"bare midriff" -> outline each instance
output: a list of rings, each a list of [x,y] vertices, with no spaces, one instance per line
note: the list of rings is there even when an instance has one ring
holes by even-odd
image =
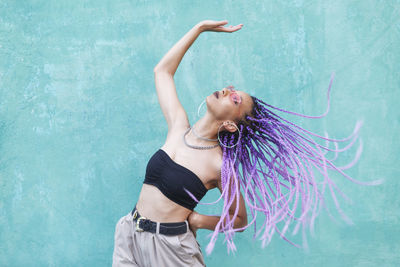
[[[168,198],[155,186],[143,183],[139,198],[136,204],[136,207],[141,216],[143,216],[151,220],[159,222],[181,222],[187,219],[189,215],[192,211],[174,202]]]

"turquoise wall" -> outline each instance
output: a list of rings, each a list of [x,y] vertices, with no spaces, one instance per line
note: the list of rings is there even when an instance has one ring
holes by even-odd
[[[130,1],[126,0],[104,1],[10,1],[2,0],[0,4],[0,266],[111,266],[115,225],[118,219],[129,212],[138,198],[148,159],[165,142],[167,126],[157,100],[152,69],[167,51],[196,23],[205,19],[228,20],[230,25],[244,23],[242,30],[231,34],[210,32],[202,34],[189,50],[179,66],[175,79],[179,97],[193,124],[197,119],[197,107],[207,95],[230,84],[276,106],[305,114],[319,115],[325,110],[327,89],[331,72],[336,73],[332,88],[330,113],[325,119],[314,120],[283,115],[320,134],[327,130],[331,137],[342,138],[350,134],[357,119],[365,120],[360,135],[364,145],[364,151],[357,165],[346,173],[364,182],[382,178],[386,181],[377,187],[359,186],[334,173],[331,176],[344,193],[352,198],[352,203],[339,199],[342,208],[355,225],[332,221],[324,210],[315,225],[315,237],[308,236],[309,252],[295,248],[275,235],[270,245],[261,250],[261,242],[252,243],[253,229],[236,235],[237,254],[228,254],[221,234],[213,254],[204,258],[208,266],[394,266],[400,264],[400,197],[399,167],[400,99],[400,0],[344,1]],[[210,230],[198,230],[198,239],[204,252]],[[347,163],[354,157],[357,145],[340,157],[339,165]],[[219,213],[219,207],[197,206],[196,211],[206,214]],[[219,190],[212,190],[204,197],[203,202],[214,201],[219,195]],[[301,234],[288,236],[293,242],[301,243]],[[331,200],[328,205],[333,216],[339,218]]]

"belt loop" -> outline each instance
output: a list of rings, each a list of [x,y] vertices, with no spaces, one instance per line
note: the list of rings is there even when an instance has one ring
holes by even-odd
[[[156,234],[159,234],[160,224],[160,222],[157,222],[156,229]]]
[[[189,225],[187,220],[185,220],[185,222],[187,226],[187,231],[191,230],[189,229]]]

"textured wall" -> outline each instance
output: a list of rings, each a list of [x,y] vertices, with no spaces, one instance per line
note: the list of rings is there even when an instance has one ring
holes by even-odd
[[[316,132],[328,131],[332,137],[342,138],[350,134],[357,119],[365,120],[360,134],[364,144],[364,152],[358,164],[346,172],[359,180],[368,181],[384,177],[385,183],[377,187],[365,187],[354,184],[339,175],[332,175],[344,193],[353,199],[352,205],[339,198],[343,209],[356,225],[350,226],[341,221],[333,223],[325,210],[316,221],[316,236],[308,239],[310,249],[308,253],[291,246],[276,235],[270,245],[262,251],[260,242],[252,243],[252,228],[235,237],[238,253],[227,255],[221,234],[211,256],[204,257],[208,266],[393,266],[400,263],[399,196],[399,174],[400,72],[400,0],[336,1],[130,1],[126,0],[104,1],[51,1],[47,0],[21,1],[1,0],[0,5],[0,266],[111,266],[114,231],[117,220],[131,210],[138,196],[148,159],[165,141],[167,127],[157,100],[152,69],[165,53],[195,24],[203,19],[228,20],[230,24],[244,23],[242,30],[234,33],[203,33],[184,56],[175,78],[179,97],[188,113],[191,123],[195,123],[197,107],[208,94],[231,84],[276,106],[302,113],[317,115],[325,110],[326,102],[325,95],[331,72],[336,73],[332,88],[330,113],[325,119],[315,120],[287,117]],[[198,239],[204,250],[210,230],[199,230]],[[218,208],[198,205],[197,211],[205,214],[217,212]],[[341,158],[342,164],[350,161],[356,152],[356,147]],[[207,203],[219,196],[219,191],[213,190],[203,199]],[[339,217],[330,201],[330,209],[335,217]],[[291,239],[301,242],[301,233]]]

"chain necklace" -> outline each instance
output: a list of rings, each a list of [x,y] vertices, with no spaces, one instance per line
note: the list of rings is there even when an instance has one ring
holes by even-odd
[[[200,139],[208,141],[218,141],[218,137],[217,139],[211,139],[200,136],[195,132],[195,128],[193,124],[192,130],[193,132],[196,136],[197,137]]]
[[[219,143],[216,144],[212,146],[205,146],[207,147],[197,146],[191,145],[187,143],[185,137],[192,127],[189,127],[186,131],[183,136],[183,140],[186,145],[192,148],[197,149],[205,150],[206,149],[211,149],[216,147],[219,146]]]

